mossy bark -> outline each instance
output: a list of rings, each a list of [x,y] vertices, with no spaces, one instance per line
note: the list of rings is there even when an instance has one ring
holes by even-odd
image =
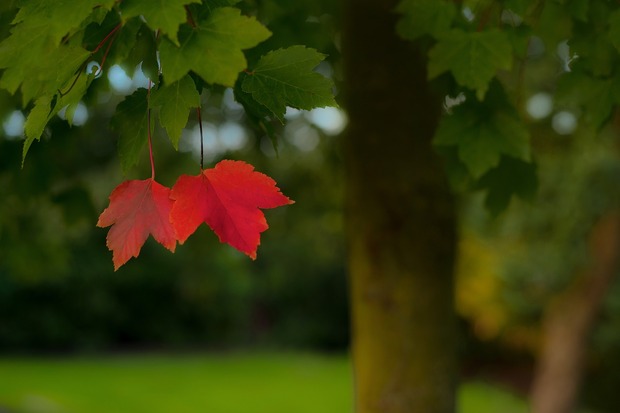
[[[441,98],[430,89],[426,73],[426,57],[415,46],[399,39],[395,31],[396,16],[393,12],[397,0],[345,0],[345,25],[342,44],[346,85],[346,106],[350,121],[343,148],[346,167],[346,212],[352,316],[352,347],[355,382],[355,412],[360,413],[453,413],[455,408],[456,359],[455,317],[453,307],[453,269],[456,240],[454,201],[447,184],[443,170],[430,142],[441,114]]]

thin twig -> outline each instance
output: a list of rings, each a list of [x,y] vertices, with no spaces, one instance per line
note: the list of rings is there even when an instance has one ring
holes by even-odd
[[[188,5],[186,5],[184,6],[187,16],[187,22],[192,28],[196,28],[196,26],[197,26],[190,9]]]
[[[201,110],[199,106],[197,109],[197,115],[199,124],[200,138],[200,164],[201,172],[204,168],[203,161],[204,157],[203,138],[203,131],[201,115]]]
[[[69,94],[76,84],[81,75],[88,63],[90,58],[85,60],[78,69],[74,79],[72,83],[66,91],[62,91],[58,88],[58,94],[62,97]],[[98,52],[105,43],[119,30],[122,24],[120,23],[112,29],[97,46],[94,50],[89,53],[91,57]],[[108,43],[108,44],[100,65],[96,74],[97,75],[102,72],[105,62],[110,50],[113,43],[113,40]]]
[[[108,39],[112,36],[119,30],[122,25],[122,23],[120,23],[112,29],[96,47],[92,52],[91,50],[91,55],[93,55],[99,51],[102,46],[106,43]]]
[[[150,79],[148,82],[147,97],[147,126],[148,130],[147,131],[149,151],[150,160],[152,173],[152,179],[155,180],[155,171],[153,153],[152,143],[151,130],[151,116],[150,99],[151,83]]]

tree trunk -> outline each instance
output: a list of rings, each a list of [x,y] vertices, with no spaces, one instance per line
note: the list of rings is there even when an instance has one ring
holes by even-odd
[[[428,87],[425,55],[395,35],[395,0],[345,0],[343,47],[346,105],[350,121],[343,146],[346,168],[346,211],[352,317],[352,348],[355,382],[355,404],[357,413],[453,413],[455,408],[456,363],[455,349],[455,319],[453,301],[453,269],[456,240],[454,203],[441,166],[430,142],[441,114],[441,99]]]
[[[570,413],[576,410],[584,360],[587,353],[587,345],[590,334],[596,323],[596,317],[614,277],[618,272],[620,264],[620,212],[614,211],[606,215],[595,225],[589,238],[590,264],[579,274],[571,285],[548,309],[543,324],[544,341],[531,393],[532,413]]]

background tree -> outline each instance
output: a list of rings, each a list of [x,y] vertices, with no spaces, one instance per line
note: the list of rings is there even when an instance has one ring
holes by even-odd
[[[380,412],[449,412],[454,410],[456,378],[456,327],[453,309],[453,267],[456,243],[456,222],[454,201],[438,158],[431,144],[441,113],[441,96],[428,84],[424,51],[418,46],[413,48],[397,36],[395,29],[397,17],[393,12],[396,1],[346,1],[343,48],[346,106],[350,121],[343,147],[346,169],[346,217],[352,310],[352,347],[356,378],[356,411],[361,413]]]
[[[497,213],[505,208],[513,194],[531,198],[536,181],[529,143],[531,131],[523,110],[523,95],[533,89],[555,85],[557,105],[585,111],[581,122],[593,132],[588,137],[595,140],[602,125],[607,124],[617,99],[614,90],[617,53],[613,46],[615,39],[615,12],[608,2],[493,2],[477,1],[458,3],[411,0],[398,3],[368,2],[347,10],[349,39],[343,46],[359,52],[344,53],[345,62],[349,59],[346,79],[353,84],[352,99],[348,106],[352,122],[344,152],[353,154],[349,164],[349,192],[356,195],[356,188],[371,195],[362,203],[366,206],[386,200],[381,217],[389,228],[406,227],[422,214],[434,228],[415,232],[412,227],[406,233],[424,234],[425,257],[438,255],[434,262],[449,263],[447,243],[434,242],[436,234],[450,233],[440,224],[450,220],[432,218],[450,208],[437,207],[434,196],[441,188],[440,174],[435,171],[422,172],[426,163],[414,157],[422,153],[425,162],[434,157],[419,147],[412,151],[411,140],[423,140],[428,130],[445,158],[451,182],[457,187],[487,189],[486,206]],[[593,227],[594,251],[609,251],[607,256],[592,255],[590,266],[581,277],[590,288],[580,289],[588,298],[573,296],[564,299],[569,307],[580,312],[566,322],[564,310],[550,310],[563,316],[549,325],[548,336],[552,343],[545,346],[533,396],[533,407],[538,411],[567,411],[574,407],[583,344],[610,280],[616,272],[613,222],[603,218],[600,231]],[[376,266],[382,276],[369,277],[360,262],[377,260],[384,253],[397,255],[396,262],[407,262],[415,253],[400,253],[395,244],[388,247],[390,236],[369,235],[363,254],[354,255],[363,238],[349,235],[353,247],[350,262],[353,298],[354,355],[362,353],[364,348],[384,348],[362,344],[367,336],[378,340],[382,336],[371,329],[389,325],[385,318],[368,316],[375,295],[370,291],[397,291],[397,297],[405,296],[403,285],[390,289],[390,265]],[[448,411],[436,401],[422,407],[413,405],[425,398],[418,393],[414,399],[403,389],[398,397],[391,390],[398,387],[424,392],[424,383],[404,385],[397,379],[406,376],[400,363],[393,360],[401,351],[391,348],[382,366],[399,365],[382,386],[376,373],[365,388],[363,373],[358,373],[360,411]],[[394,219],[389,205],[408,205],[400,192],[397,200],[390,199],[387,182],[403,182],[397,164],[408,155],[409,194],[423,194],[430,211],[421,214],[412,213],[407,220]],[[379,33],[392,33],[389,24],[378,23],[390,18],[395,9],[404,14],[397,27],[400,34],[416,44],[410,52],[393,48],[387,39],[374,43]],[[537,78],[537,85],[529,81],[531,66],[557,47],[563,62],[554,66],[555,75]],[[371,95],[379,102],[374,112],[388,111],[391,120],[404,119],[405,124],[392,130],[382,122],[363,114],[359,107],[370,107]],[[425,283],[429,298],[424,309],[438,317],[450,303],[434,296],[433,288]],[[435,370],[411,354],[412,365],[427,369],[420,376],[449,392],[449,380],[432,380]],[[439,102],[443,96],[457,96],[457,100],[446,100],[447,112],[442,116],[437,131],[431,122],[440,114]],[[360,218],[351,216],[355,230],[378,221],[372,213]],[[378,300],[379,314],[397,313],[391,299]],[[426,344],[450,335],[435,326]],[[411,273],[409,289],[423,279],[424,271]],[[359,154],[367,136],[372,155],[365,159]],[[439,283],[448,271],[432,270],[434,282]],[[404,128],[412,133],[410,140],[401,142],[398,137]],[[388,130],[389,143],[379,144],[378,135]],[[378,176],[384,176],[378,192],[371,191]],[[425,103],[423,109],[407,101],[405,96]],[[349,212],[363,204],[349,198]],[[556,356],[566,349],[557,346],[565,346],[570,355],[561,359]],[[368,171],[363,180],[356,184],[353,177],[362,176],[362,170]],[[412,125],[419,113],[426,123]],[[399,337],[401,343],[408,343],[403,328]],[[421,60],[407,68],[407,62],[420,56]],[[416,171],[428,180],[422,183],[416,179]],[[560,331],[569,331],[575,336],[570,340]],[[608,237],[596,235],[601,231],[611,231]],[[408,327],[413,331],[416,324],[411,317]],[[432,87],[426,80],[439,77]],[[442,357],[428,357],[441,364]],[[376,28],[370,35],[363,27]],[[357,159],[364,159],[361,166],[355,167]],[[427,268],[418,262],[413,268]],[[370,361],[372,356],[356,356]],[[441,327],[450,328],[445,319]],[[440,289],[448,291],[449,282]],[[561,385],[558,375],[568,384]],[[426,228],[418,222],[416,229]],[[564,374],[571,365],[571,374]],[[574,352],[568,344],[575,343]],[[417,330],[418,338],[425,335]]]

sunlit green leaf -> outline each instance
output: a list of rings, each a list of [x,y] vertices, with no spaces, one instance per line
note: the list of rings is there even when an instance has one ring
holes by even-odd
[[[116,0],[82,0],[78,1],[62,0],[22,0],[19,11],[14,19],[13,24],[18,24],[12,31],[14,35],[29,34],[50,38],[54,45],[59,44],[63,37],[69,33],[74,29],[80,27],[81,23],[90,16],[94,8],[101,8],[108,11],[114,4]]]
[[[250,73],[245,76],[242,85],[243,91],[251,94],[254,99],[267,108],[282,121],[287,106],[299,109],[309,109],[328,106],[337,106],[332,93],[333,82],[312,70],[326,57],[315,50],[300,46],[294,46],[289,48],[270,52],[262,57]]]
[[[0,86],[13,95],[24,81],[26,76],[33,75],[37,78],[42,67],[41,58],[54,48],[50,40],[45,34],[44,27],[31,33],[24,31],[17,31],[0,43],[0,69],[5,69],[0,80]],[[24,106],[33,96],[27,93],[28,97],[24,97]],[[36,88],[38,91],[38,83],[35,79]]]
[[[203,78],[207,83],[233,86],[239,73],[248,66],[242,50],[253,47],[268,38],[271,34],[265,27],[254,18],[240,15],[240,10],[228,7],[215,9],[204,22],[200,22],[195,29],[183,24],[179,32],[180,47],[175,46],[170,40],[162,39],[160,46],[160,56],[163,75],[166,82],[171,83],[179,80],[191,70]]]
[[[36,138],[38,141],[44,130],[49,118],[53,115],[52,110],[53,112],[52,97],[50,96],[43,96],[36,101],[26,120],[24,127],[26,138],[24,142],[22,154],[22,166],[24,162],[30,147]]]
[[[69,45],[56,47],[52,46],[48,39],[34,34],[24,38],[17,36],[12,36],[0,44],[0,68],[5,68],[0,83],[1,87],[13,94],[21,85],[22,97],[25,106],[31,100],[42,94],[52,95],[55,91],[64,88],[66,83],[71,81],[90,53],[81,47]]]
[[[35,140],[39,140],[48,122],[62,109],[68,106],[74,107],[83,97],[94,78],[94,74],[81,74],[66,90],[60,91],[53,95],[44,95],[37,99],[33,108],[29,114],[24,125],[26,138],[24,142],[22,156],[22,166],[24,162],[30,147]],[[72,124],[72,115],[67,117],[68,122]]]
[[[150,28],[154,30],[160,30],[170,38],[174,43],[178,45],[177,34],[180,24],[184,23],[187,19],[185,5],[199,2],[195,0],[123,0],[121,4],[121,10],[124,18],[127,19],[137,16],[142,16]]]

